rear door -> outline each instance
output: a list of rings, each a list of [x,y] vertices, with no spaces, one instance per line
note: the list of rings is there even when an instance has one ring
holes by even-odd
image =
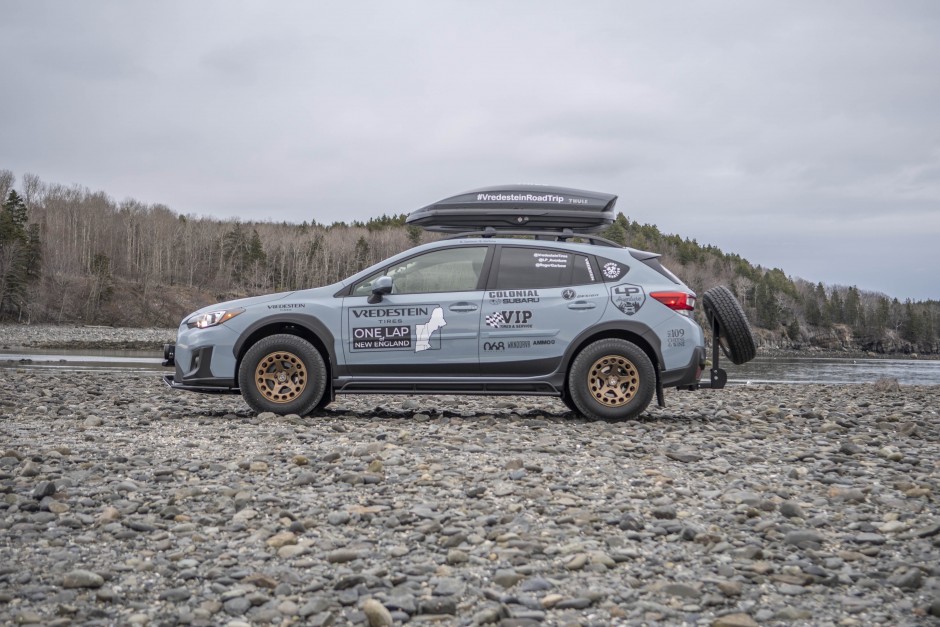
[[[480,338],[480,359],[482,374],[526,376],[543,375],[555,371],[572,340],[584,330],[597,323],[603,314],[609,300],[592,259],[586,256],[558,249],[504,245],[499,247],[483,302]]]

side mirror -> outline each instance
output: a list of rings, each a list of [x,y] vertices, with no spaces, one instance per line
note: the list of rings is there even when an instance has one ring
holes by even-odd
[[[390,294],[393,289],[393,281],[391,277],[387,276],[381,276],[374,281],[372,287],[372,292],[367,301],[370,304],[376,304],[382,301],[383,295]]]

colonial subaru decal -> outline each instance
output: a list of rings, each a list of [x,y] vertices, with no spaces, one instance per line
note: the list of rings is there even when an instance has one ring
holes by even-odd
[[[351,351],[409,351],[420,352],[428,350],[437,350],[441,348],[441,329],[447,324],[443,308],[437,305],[418,305],[407,307],[374,307],[354,308],[350,310]]]
[[[530,303],[538,303],[540,299],[538,290],[526,289],[524,290],[508,290],[492,291],[488,292],[488,297],[492,305]]]
[[[611,288],[611,300],[616,307],[623,313],[629,316],[633,315],[642,307],[645,302],[645,292],[641,286],[630,284],[620,284]]]

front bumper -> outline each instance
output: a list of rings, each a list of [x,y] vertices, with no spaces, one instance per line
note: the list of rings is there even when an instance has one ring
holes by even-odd
[[[240,390],[236,387],[225,387],[205,385],[192,385],[184,383],[178,383],[175,379],[174,375],[169,374],[163,375],[162,379],[167,386],[173,389],[187,391],[210,394],[239,394]]]
[[[183,351],[179,360],[177,358],[176,344],[164,344],[164,358],[161,364],[165,367],[174,367],[175,373],[171,375],[164,375],[163,380],[170,388],[203,393],[222,394],[238,394],[240,391],[234,378],[218,377],[213,375],[211,368],[214,346],[206,346],[193,350]]]

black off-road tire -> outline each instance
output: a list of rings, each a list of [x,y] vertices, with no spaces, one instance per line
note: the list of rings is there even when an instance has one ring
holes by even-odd
[[[567,408],[572,412],[580,414],[580,411],[574,403],[571,398],[570,393],[567,394],[562,396],[561,395],[560,399]]]
[[[756,354],[756,347],[752,331],[742,307],[727,287],[723,286],[717,286],[703,293],[703,307],[710,325],[717,319],[719,330],[719,342],[725,355],[735,364],[740,365],[752,360]]]
[[[609,338],[594,342],[583,349],[573,361],[568,374],[568,387],[571,401],[581,415],[594,420],[623,420],[635,418],[645,410],[653,398],[656,386],[655,370],[647,354],[634,343],[621,339]]]
[[[238,378],[241,394],[249,406],[258,413],[271,412],[281,415],[294,414],[305,416],[321,405],[325,395],[327,383],[327,370],[322,355],[312,344],[297,336],[286,334],[280,334],[263,338],[250,347],[244,356],[239,369]]]

